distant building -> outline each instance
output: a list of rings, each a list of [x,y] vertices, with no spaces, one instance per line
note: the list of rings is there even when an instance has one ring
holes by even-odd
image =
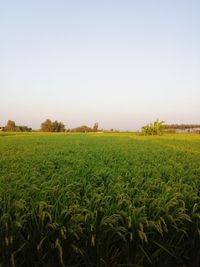
[[[200,125],[189,125],[181,124],[183,125],[174,124],[172,125],[166,125],[165,127],[165,131],[170,132],[175,131],[173,132],[182,133],[200,133]]]
[[[0,127],[0,131],[3,131],[3,127]]]
[[[200,133],[200,128],[189,128],[185,129],[176,129],[176,132],[179,133]]]

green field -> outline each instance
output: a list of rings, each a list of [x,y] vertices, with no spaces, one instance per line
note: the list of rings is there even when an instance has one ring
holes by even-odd
[[[117,266],[188,267],[198,267],[200,262],[200,135],[166,135],[159,137],[147,137],[130,134],[112,134],[108,133],[90,134],[46,134],[38,133],[20,134],[0,133],[0,267],[38,267],[91,266],[113,267]]]

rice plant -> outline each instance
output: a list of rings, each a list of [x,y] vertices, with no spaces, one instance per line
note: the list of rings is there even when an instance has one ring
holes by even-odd
[[[150,136],[139,136],[132,134],[45,134],[34,133],[13,135],[9,134],[0,135],[0,266],[23,267],[54,267],[85,266],[111,267],[120,266],[195,267],[200,265],[200,139],[200,135],[165,135],[160,137]]]

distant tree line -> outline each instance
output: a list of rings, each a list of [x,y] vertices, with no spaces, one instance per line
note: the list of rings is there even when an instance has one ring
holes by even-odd
[[[85,125],[80,126],[72,129],[66,129],[64,124],[62,122],[54,121],[49,120],[51,119],[46,119],[41,125],[41,131],[46,132],[79,132],[83,133],[90,132],[95,132],[99,131],[98,127],[98,123],[95,123],[93,127],[94,128],[89,127]]]
[[[83,133],[90,132],[95,132],[100,131],[98,127],[99,127],[98,124],[99,123],[95,123],[93,127],[92,128],[85,125],[80,126],[72,129],[68,129],[69,132],[79,132]]]
[[[9,119],[6,125],[7,126],[0,128],[3,130],[1,131],[10,132],[14,132],[12,131],[21,132],[31,132],[32,130],[33,129],[26,126],[17,125],[16,126],[15,121],[10,120]]]
[[[43,123],[42,121],[39,131],[46,132],[78,132],[82,133],[93,132],[101,131],[97,122],[96,123],[95,122],[93,127],[91,127],[84,125],[74,128],[70,129],[66,129],[65,125],[61,122],[57,121],[58,120],[53,121],[49,119],[46,119]],[[22,132],[28,132],[32,131],[32,128],[30,128],[27,126],[20,126],[16,125],[15,121],[9,119],[5,127],[0,127],[1,132],[2,131],[9,132],[15,132],[13,131]]]
[[[166,124],[162,121],[157,120],[153,122],[146,125],[142,127],[141,132],[144,135],[161,135],[165,132],[171,133],[175,133],[177,129],[178,130],[184,130],[182,131],[188,130],[188,132],[196,132],[200,133],[200,124]],[[46,119],[43,123],[42,121],[39,131],[46,132],[78,132],[82,133],[95,132],[120,132],[120,131],[112,129],[106,131],[106,130],[99,129],[99,125],[97,122],[91,127],[84,125],[74,128],[70,129],[70,128],[66,129],[65,125],[61,122],[57,121],[58,120],[53,121],[49,119]],[[33,129],[27,126],[16,125],[15,121],[9,119],[5,127],[0,127],[1,132],[2,131],[9,132],[17,131],[15,132],[31,132],[32,130]]]

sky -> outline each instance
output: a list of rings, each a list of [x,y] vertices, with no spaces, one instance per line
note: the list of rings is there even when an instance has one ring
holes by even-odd
[[[100,128],[108,129],[112,128],[122,130],[138,130],[141,126],[157,119],[163,120],[167,123],[200,123],[200,0],[170,0],[166,1],[152,0],[30,0],[0,0],[0,125],[5,125],[8,119],[15,120],[17,125],[27,125],[36,129],[40,127],[41,122],[48,118],[61,121],[69,128],[84,125],[92,126],[95,122],[99,122]]]

